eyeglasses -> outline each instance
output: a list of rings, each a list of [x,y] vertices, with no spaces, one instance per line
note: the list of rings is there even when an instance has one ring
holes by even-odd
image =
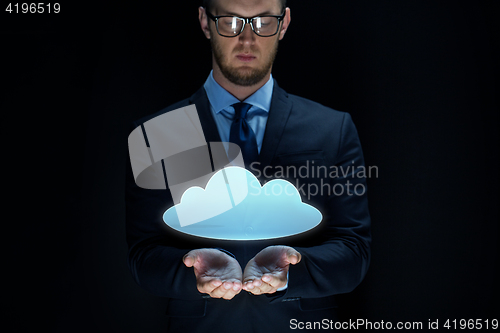
[[[208,17],[215,22],[217,31],[222,37],[235,37],[242,33],[245,27],[246,23],[250,23],[253,32],[259,36],[264,37],[271,37],[277,33],[281,22],[285,16],[286,12],[281,15],[263,15],[258,17],[248,18],[244,18],[233,16],[215,16],[206,11]]]

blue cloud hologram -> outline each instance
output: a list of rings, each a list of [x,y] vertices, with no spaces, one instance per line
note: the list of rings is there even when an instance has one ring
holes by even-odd
[[[180,203],[168,209],[163,215],[163,220],[169,227],[186,234],[208,238],[230,240],[255,240],[277,238],[295,235],[309,230],[320,224],[323,215],[315,208],[301,201],[300,195],[296,188],[288,181],[278,179],[267,182],[263,187],[254,175],[246,169],[238,167],[227,167],[215,173],[209,181],[205,189],[198,187],[191,187],[183,193]]]

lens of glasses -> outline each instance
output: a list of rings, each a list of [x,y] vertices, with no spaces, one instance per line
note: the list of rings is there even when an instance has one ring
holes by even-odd
[[[245,20],[237,17],[219,17],[217,24],[218,32],[222,35],[228,37],[232,37],[238,35],[241,31]],[[256,17],[252,19],[252,23],[254,31],[259,35],[264,37],[273,35],[277,32],[279,20],[275,17]]]
[[[218,31],[221,35],[231,37],[236,35],[240,33],[244,22],[244,20],[240,18],[234,17],[220,17],[217,22],[217,25]]]
[[[273,17],[257,17],[252,20],[252,25],[256,33],[261,36],[269,36],[275,34],[277,31],[279,22],[277,18]]]

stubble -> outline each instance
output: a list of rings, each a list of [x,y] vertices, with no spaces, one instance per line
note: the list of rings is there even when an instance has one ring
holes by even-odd
[[[258,68],[237,68],[229,64],[227,57],[224,54],[221,47],[214,39],[210,39],[212,49],[214,58],[222,73],[228,80],[234,84],[242,86],[251,86],[256,84],[262,80],[269,72],[275,59],[278,49],[278,40],[274,45],[272,50],[262,66]],[[244,49],[236,50],[236,53],[242,53]]]

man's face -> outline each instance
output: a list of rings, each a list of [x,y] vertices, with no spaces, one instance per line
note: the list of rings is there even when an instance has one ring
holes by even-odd
[[[250,24],[246,25],[244,31],[236,37],[229,38],[221,36],[217,33],[215,22],[208,18],[208,26],[210,30],[210,38],[214,60],[215,61],[214,68],[217,66],[227,80],[237,85],[244,86],[251,86],[257,84],[267,76],[271,71],[272,65],[276,55],[279,41],[285,35],[279,31],[276,35],[269,37],[261,37],[255,34],[252,30]],[[223,15],[232,15],[242,17],[253,17],[266,14],[269,15],[281,15],[281,5],[279,0],[218,0],[213,2],[213,6],[209,9],[214,16]]]

